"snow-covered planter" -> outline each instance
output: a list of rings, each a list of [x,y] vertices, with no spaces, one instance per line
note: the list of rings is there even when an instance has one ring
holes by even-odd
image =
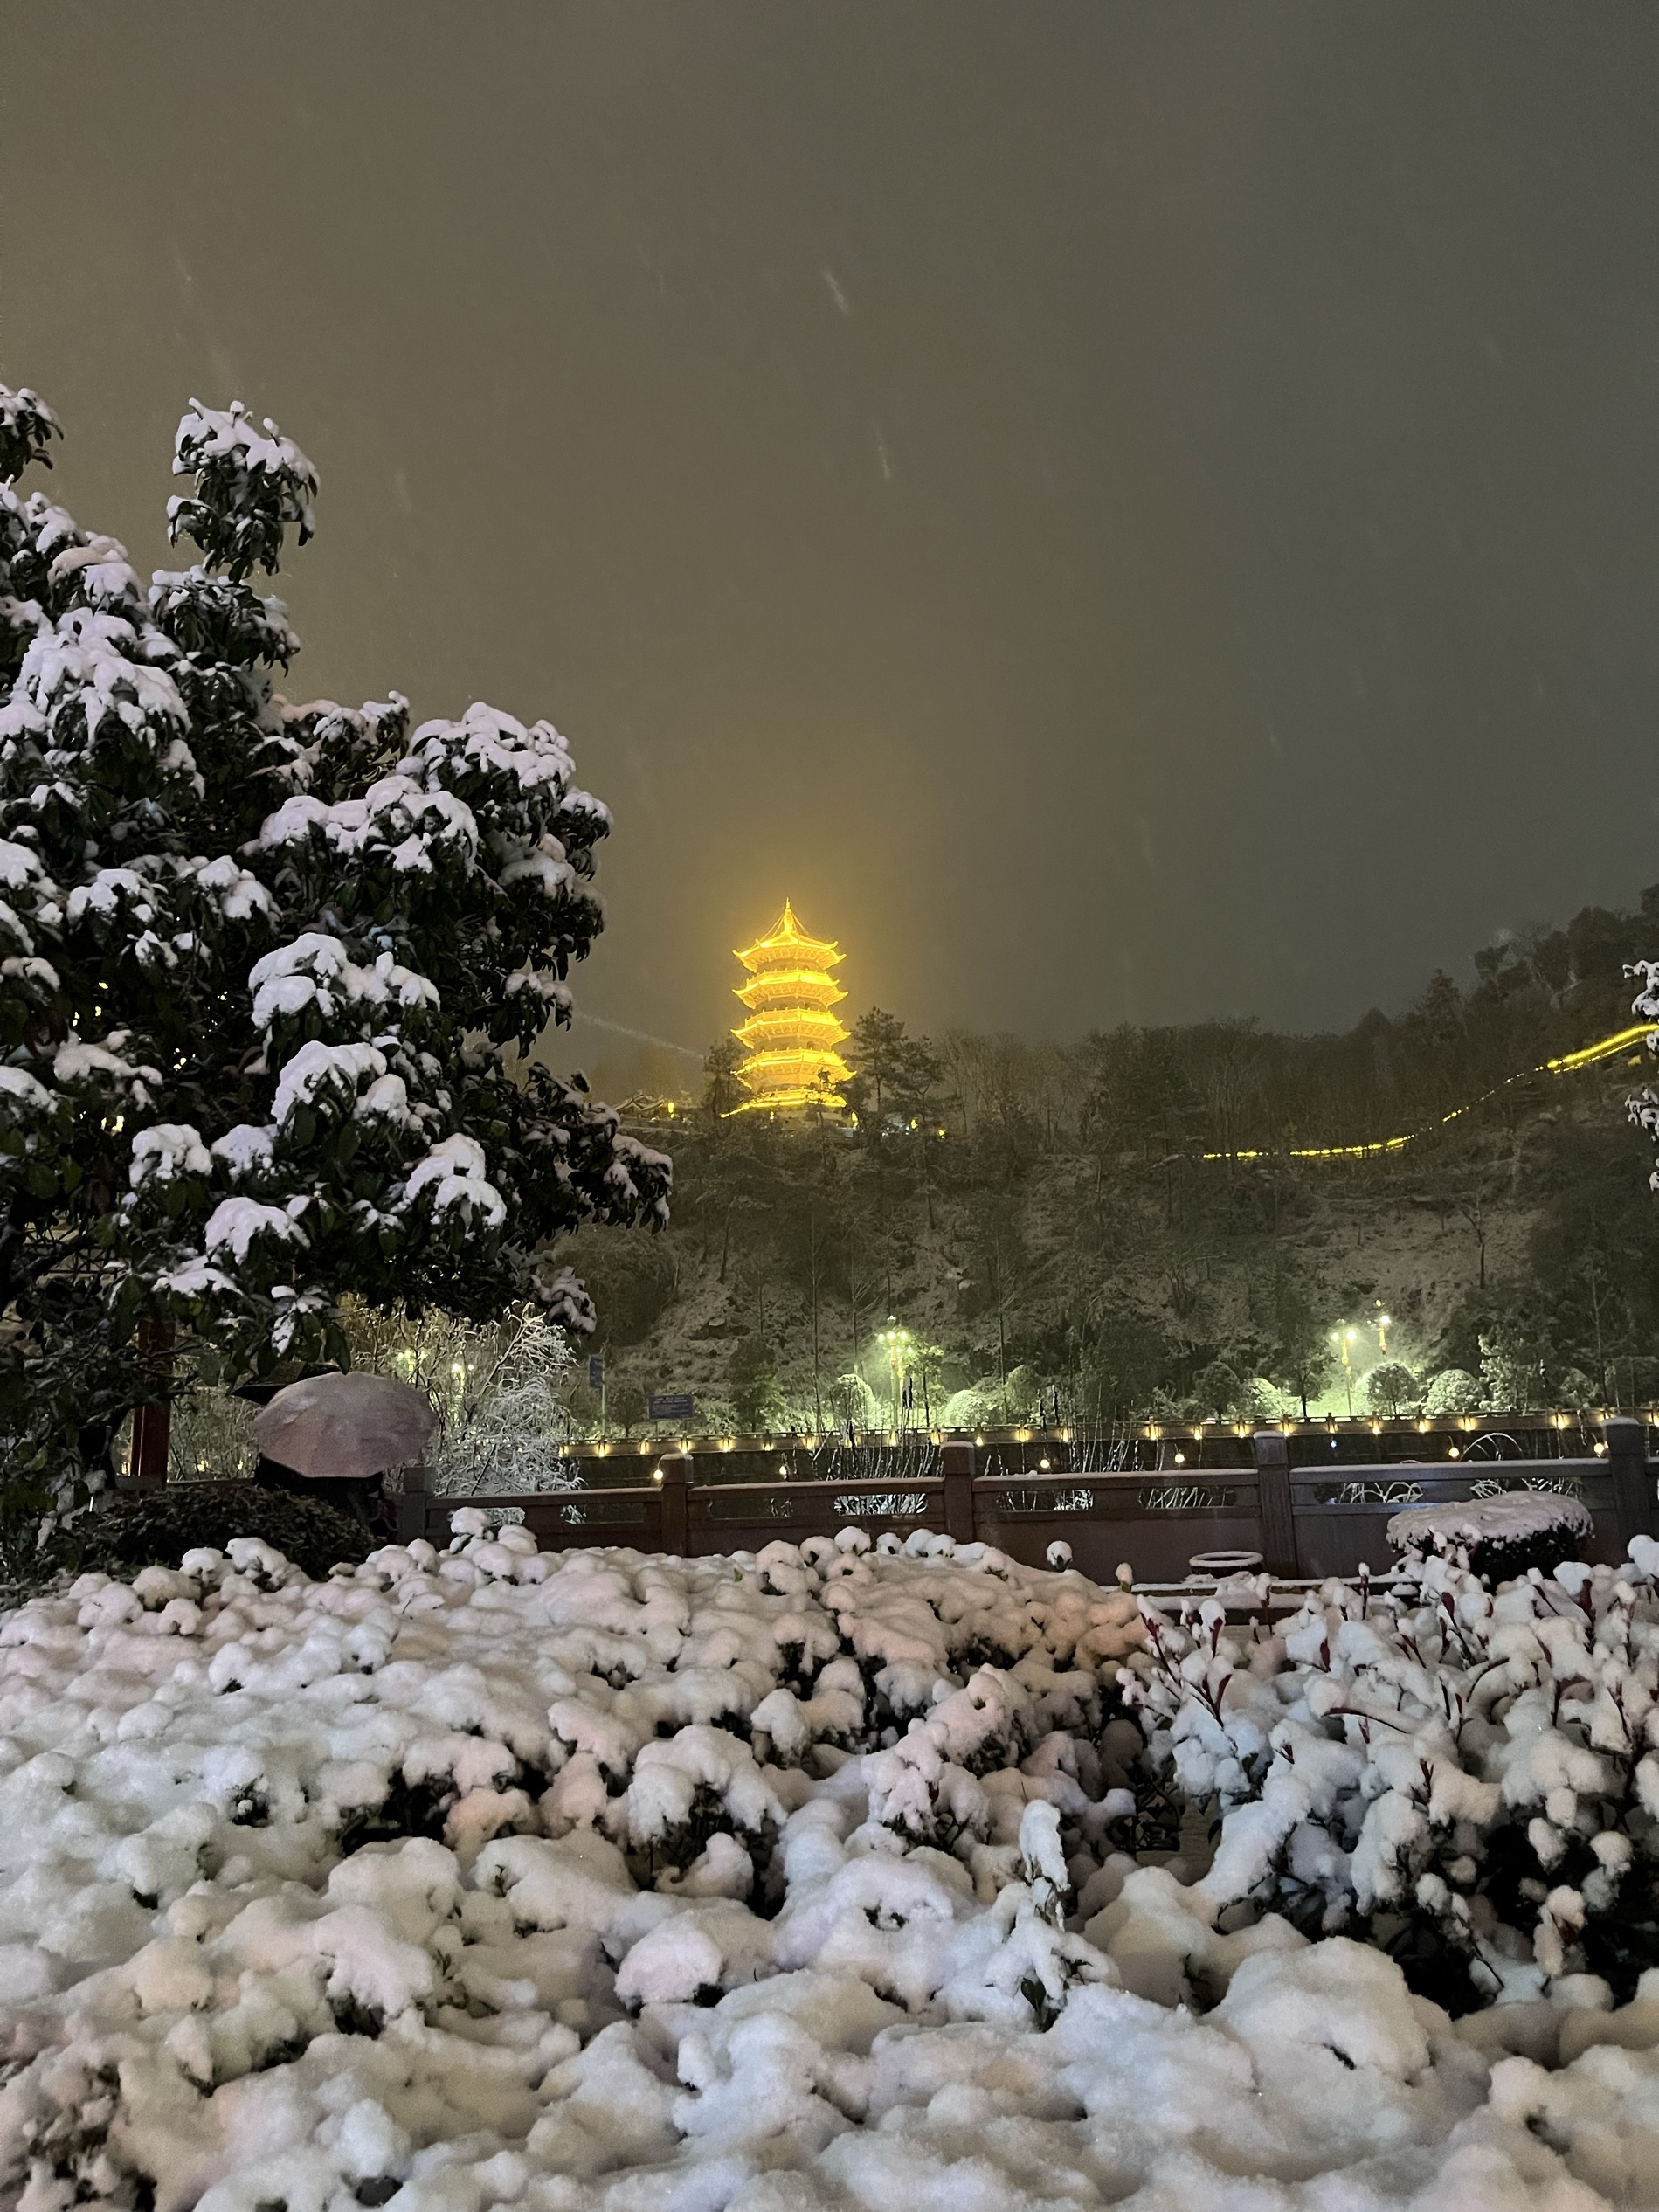
[[[1535,1995],[1584,1973],[1625,1997],[1659,1960],[1659,1545],[1638,1538],[1621,1567],[1561,1565],[1552,1580],[1536,1573],[1494,1593],[1457,1560],[1429,1556],[1413,1581],[1386,1593],[1328,1583],[1279,1634],[1231,1633],[1213,1602],[1175,1622],[1144,1606],[1149,1644],[1125,1671],[1125,1696],[1139,1711],[1154,1765],[1171,1773],[1187,1801],[1220,1810],[1220,1842],[1197,1891],[1224,1915],[1271,1909],[1310,1932],[1356,1933],[1395,1953],[1417,1986],[1456,2009]]]
[[[1386,1540],[1393,1550],[1419,1566],[1427,1556],[1460,1557],[1473,1573],[1490,1581],[1512,1580],[1535,1568],[1546,1573],[1566,1561],[1580,1556],[1593,1535],[1593,1517],[1581,1501],[1562,1492],[1538,1490],[1445,1504],[1409,1508],[1392,1517],[1386,1525]]]

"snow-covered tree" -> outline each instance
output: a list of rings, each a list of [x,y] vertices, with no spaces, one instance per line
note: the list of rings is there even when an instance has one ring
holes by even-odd
[[[584,1223],[664,1220],[670,1163],[619,1133],[615,1114],[527,1058],[548,1019],[569,1020],[568,971],[603,925],[589,877],[609,816],[577,783],[564,738],[484,705],[411,729],[406,703],[289,705],[273,687],[298,649],[281,604],[249,583],[275,570],[287,530],[309,537],[316,473],[275,425],[192,403],[178,431],[174,470],[195,487],[169,504],[169,534],[193,539],[204,563],[142,584],[121,546],[10,485],[59,432],[32,392],[0,391],[0,1455],[13,1500],[96,1468],[127,1406],[169,1388],[165,1344],[204,1338],[231,1371],[267,1372],[280,1358],[345,1357],[334,1310],[341,1294],[483,1318],[529,1296],[554,1320],[589,1321],[581,1286],[538,1262],[546,1241]]]
[[[1411,1369],[1400,1361],[1386,1361],[1372,1368],[1365,1378],[1366,1400],[1372,1414],[1386,1418],[1395,1418],[1408,1413],[1421,1394],[1418,1382]]]

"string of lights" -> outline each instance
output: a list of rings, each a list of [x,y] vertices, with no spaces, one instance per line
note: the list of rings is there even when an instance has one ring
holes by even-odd
[[[1436,1129],[1449,1126],[1513,1085],[1538,1075],[1570,1074],[1627,1050],[1654,1033],[1650,1023],[1635,1025],[1575,1051],[1517,1072],[1475,1099],[1455,1108],[1424,1127],[1384,1139],[1353,1144],[1310,1147],[1272,1147],[1205,1151],[1204,1159],[1250,1161],[1282,1158],[1310,1161],[1372,1158],[1401,1151]]]

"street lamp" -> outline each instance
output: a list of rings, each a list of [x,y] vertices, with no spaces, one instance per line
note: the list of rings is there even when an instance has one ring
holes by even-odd
[[[1344,1324],[1331,1334],[1331,1342],[1338,1348],[1340,1353],[1349,1419],[1353,1419],[1351,1345],[1358,1340],[1358,1330]]]
[[[1377,1329],[1379,1352],[1386,1354],[1387,1351],[1386,1331],[1392,1324],[1392,1317],[1383,1310],[1381,1301],[1375,1301],[1374,1322]]]
[[[883,1348],[888,1362],[891,1379],[892,1428],[896,1433],[902,1427],[902,1396],[903,1379],[913,1344],[911,1332],[897,1324],[895,1317],[889,1315],[887,1329],[877,1333],[877,1340]]]

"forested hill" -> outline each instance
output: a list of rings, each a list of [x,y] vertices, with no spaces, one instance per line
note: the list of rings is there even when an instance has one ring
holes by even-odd
[[[1588,908],[1561,930],[1535,930],[1480,951],[1468,990],[1440,973],[1404,1014],[1369,1013],[1344,1035],[1275,1035],[1246,1020],[1113,1031],[1058,1048],[954,1032],[930,1043],[877,1011],[854,1027],[856,1124],[731,1117],[731,1054],[715,1047],[703,1098],[635,1106],[676,1158],[674,1221],[667,1234],[579,1237],[568,1250],[595,1292],[617,1425],[638,1421],[650,1392],[693,1392],[706,1433],[884,1422],[893,1371],[877,1337],[891,1314],[909,1332],[912,1404],[978,1421],[1061,1406],[1072,1418],[1129,1419],[1158,1411],[1247,1412],[1276,1392],[1287,1405],[1365,1409],[1367,1370],[1401,1365],[1420,1393],[1449,1369],[1501,1404],[1630,1399],[1659,1388],[1659,1238],[1643,1137],[1627,1123],[1621,1100],[1644,1076],[1637,1054],[1563,1078],[1525,1073],[1631,1023],[1629,964],[1659,952],[1659,885],[1629,915]],[[1421,1130],[1404,1152],[1358,1164],[1296,1162],[1291,1150],[1379,1141]],[[1346,1373],[1330,1349],[1338,1323],[1358,1329]],[[598,1416],[580,1390],[572,1410]]]

